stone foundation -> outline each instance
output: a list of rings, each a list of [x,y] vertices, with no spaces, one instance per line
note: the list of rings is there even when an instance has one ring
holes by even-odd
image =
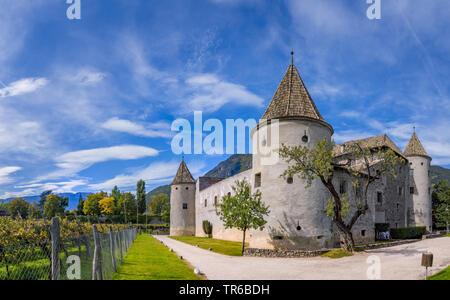
[[[279,250],[267,249],[249,248],[245,248],[244,252],[244,256],[255,257],[280,257],[285,258],[312,257],[319,256],[329,251],[325,249],[321,250],[308,251],[302,250]]]

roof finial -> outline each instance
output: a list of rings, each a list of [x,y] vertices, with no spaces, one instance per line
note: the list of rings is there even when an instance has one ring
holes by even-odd
[[[182,155],[182,160],[184,163],[184,155]]]
[[[291,66],[295,65],[294,64],[294,52],[292,49],[291,54]]]
[[[416,126],[413,126],[413,133],[416,134]]]

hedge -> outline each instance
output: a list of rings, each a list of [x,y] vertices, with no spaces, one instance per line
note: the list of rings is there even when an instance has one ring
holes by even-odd
[[[426,227],[424,226],[422,227],[416,227],[400,228],[390,229],[391,237],[394,239],[415,239],[420,238],[424,235],[426,234]]]

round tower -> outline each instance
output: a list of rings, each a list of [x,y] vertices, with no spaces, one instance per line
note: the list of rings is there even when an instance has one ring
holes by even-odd
[[[270,206],[270,214],[267,219],[268,222],[263,232],[251,232],[250,247],[293,249],[316,249],[332,247],[334,243],[331,220],[325,215],[324,210],[329,195],[328,191],[319,180],[314,181],[311,187],[305,190],[306,182],[297,176],[286,180],[279,176],[287,169],[288,164],[278,156],[276,150],[283,144],[291,146],[296,146],[300,145],[312,148],[320,141],[324,139],[330,140],[334,129],[323,119],[305,86],[293,62],[289,67],[274,96],[272,101],[257,127],[252,133],[253,143],[253,173],[252,186],[256,189],[260,189],[263,201]]]
[[[431,190],[430,165],[432,158],[428,155],[415,132],[414,133],[405,149],[404,154],[408,159],[410,167],[410,178],[409,182],[411,199],[409,205],[408,226],[426,226],[428,231],[432,232],[432,207]]]
[[[183,159],[180,165],[176,175],[171,185],[171,191],[170,202],[171,206],[170,215],[170,236],[191,236],[195,235],[195,203],[196,183],[185,163]]]

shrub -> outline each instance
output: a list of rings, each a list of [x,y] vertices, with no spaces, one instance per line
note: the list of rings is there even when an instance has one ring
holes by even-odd
[[[205,220],[202,225],[203,225],[203,229],[206,235],[210,238],[212,237],[212,225],[209,221]]]
[[[412,239],[421,238],[425,233],[426,235],[426,227],[424,226],[422,227],[415,227],[401,228],[391,229],[391,235],[393,239]]]

